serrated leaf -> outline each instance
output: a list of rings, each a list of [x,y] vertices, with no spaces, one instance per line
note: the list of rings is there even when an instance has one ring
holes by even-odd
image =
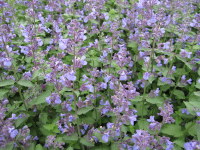
[[[200,109],[200,102],[198,101],[192,101],[190,102],[185,102],[183,103],[187,106],[186,107],[188,110],[192,115],[196,115],[196,111],[194,110]]]
[[[18,84],[25,87],[33,87],[34,86],[32,82],[28,80],[20,80],[16,83]]]
[[[173,124],[167,124],[162,128],[161,132],[168,135],[176,137],[180,137],[183,136],[183,132],[181,128],[181,126]]]
[[[9,90],[5,89],[0,89],[0,99],[3,99],[5,94],[9,92]]]
[[[35,143],[31,143],[29,147],[28,146],[27,150],[35,150]]]
[[[7,146],[0,148],[0,150],[13,150],[14,144],[14,142],[12,142],[7,144],[5,145]]]
[[[196,128],[197,136],[198,141],[200,141],[200,124],[196,124]]]
[[[122,125],[121,127],[121,131],[125,133],[127,133],[128,129],[125,125]]]
[[[48,114],[46,113],[42,113],[44,112],[40,113],[39,117],[39,121],[43,124],[47,124],[46,123],[48,119]]]
[[[50,131],[54,129],[55,125],[53,124],[47,124],[43,126],[45,129]]]
[[[193,95],[200,96],[200,91],[198,91],[193,93],[195,94]]]
[[[46,102],[46,99],[49,95],[50,97],[51,91],[49,90],[47,91],[46,91],[41,94],[36,98],[31,101],[30,102],[29,104],[30,106],[37,105],[41,104]]]
[[[71,146],[66,149],[68,150],[74,150],[73,147],[72,148]]]
[[[5,80],[0,82],[0,87],[8,86],[13,85],[14,85],[15,81],[13,80]]]
[[[174,143],[181,147],[183,147],[183,146],[185,142],[183,138],[181,137],[182,138],[178,138],[178,139],[173,141]]]
[[[82,144],[90,147],[90,146],[94,146],[94,143],[93,143],[89,141],[84,138],[81,138],[80,140],[80,144],[81,142]]]
[[[119,150],[119,144],[116,143],[112,143],[111,148],[111,150]]]
[[[44,150],[44,149],[41,144],[37,144],[35,148],[35,150]]]
[[[146,98],[146,101],[152,104],[162,104],[164,102],[164,98],[159,96],[155,97],[150,98],[152,97],[150,97]]]
[[[196,123],[194,122],[189,122],[187,123],[186,123],[185,127],[188,132],[191,136],[195,136],[196,134]]]
[[[137,121],[137,123],[139,127],[139,129],[144,130],[148,130],[149,123],[144,119],[141,119]]]
[[[200,89],[200,83],[196,82],[198,83],[194,86],[199,89]],[[199,80],[200,80],[200,79],[199,78]]]
[[[80,108],[77,112],[78,116],[79,115],[85,114],[94,108],[93,106],[87,106],[89,107]]]
[[[29,115],[26,114],[26,117],[24,117],[20,118],[15,121],[15,126],[18,127],[22,124],[28,119]]]
[[[185,95],[183,91],[178,90],[174,90],[173,93],[178,99],[185,99]]]
[[[70,141],[78,141],[78,135],[76,134],[74,134],[70,136],[65,136],[64,135],[63,140],[67,142]]]
[[[138,102],[143,100],[143,96],[137,96],[133,99],[130,100],[133,102]]]

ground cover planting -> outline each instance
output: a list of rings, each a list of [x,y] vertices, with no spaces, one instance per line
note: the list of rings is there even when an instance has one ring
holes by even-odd
[[[0,0],[0,150],[107,150],[200,150],[200,12],[200,0],[194,0]]]

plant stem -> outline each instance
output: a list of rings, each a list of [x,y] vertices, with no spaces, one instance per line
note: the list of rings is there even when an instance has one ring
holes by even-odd
[[[153,71],[153,62],[154,56],[154,52],[155,48],[154,50],[155,46],[155,39],[153,39],[153,47],[152,47],[150,59],[151,59],[151,74]]]

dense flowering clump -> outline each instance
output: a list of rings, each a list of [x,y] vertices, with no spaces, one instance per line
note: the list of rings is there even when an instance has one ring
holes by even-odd
[[[0,149],[4,150],[17,149],[65,149],[69,150],[76,149],[84,150],[88,149],[135,150],[178,150],[182,149],[189,150],[200,149],[200,66],[200,0],[194,0],[74,0],[8,0],[0,0]]]

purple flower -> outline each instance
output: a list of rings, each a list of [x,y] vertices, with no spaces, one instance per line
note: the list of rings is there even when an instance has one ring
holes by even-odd
[[[188,79],[186,82],[189,84],[192,84],[192,79]]]
[[[115,123],[112,123],[108,122],[107,125],[107,129],[113,128],[114,124]]]
[[[48,98],[47,96],[46,101],[48,104],[51,104],[51,100],[49,96]]]
[[[12,114],[12,116],[13,117],[9,118],[15,120],[19,118],[15,116],[17,115],[16,114]]]
[[[70,72],[66,73],[66,78],[71,81],[75,81],[76,79],[75,72],[73,70]]]
[[[110,80],[109,87],[110,89],[114,89],[115,87],[113,82],[111,81]]]
[[[176,66],[172,66],[172,71],[175,72],[176,70]]]
[[[93,93],[94,91],[94,86],[90,84],[86,85],[87,89],[91,92]]]
[[[75,117],[71,115],[68,117],[68,121],[71,122],[75,119]]]
[[[154,117],[155,116],[150,116],[150,119],[147,119],[148,122],[155,122]]]
[[[29,71],[24,73],[23,74],[23,78],[26,80],[30,80],[32,76],[31,72]]]
[[[86,57],[84,56],[82,56],[80,60],[81,64],[83,65],[87,65],[87,61],[85,61]]]
[[[188,114],[186,115],[190,114],[188,110],[185,108],[184,108],[180,111],[184,114]]]
[[[145,72],[143,76],[144,81],[145,80],[148,80],[151,74],[152,73],[146,72]]]
[[[137,119],[137,115],[132,115],[134,116],[129,116],[129,118],[131,125],[134,125],[134,123]]]
[[[3,63],[5,67],[10,67],[12,65],[12,61],[11,63],[10,59],[4,59],[4,62]]]
[[[167,141],[166,146],[167,144],[167,146],[165,150],[173,150],[174,146],[174,143],[168,140]]]
[[[63,50],[65,50],[67,47],[68,39],[61,39],[59,42],[59,48]]]
[[[196,112],[196,114],[199,118],[200,116],[200,112]]]
[[[181,50],[180,55],[182,56],[180,57],[186,58],[190,58],[192,53],[193,52],[187,52],[186,50],[182,49]]]
[[[65,108],[69,111],[73,110],[72,109],[71,105],[66,103]]]
[[[104,77],[104,81],[107,83],[111,78],[112,77],[108,75]]]
[[[174,120],[173,117],[170,116],[173,114],[173,106],[174,105],[170,104],[167,100],[164,105],[164,108],[160,107],[159,106],[160,113],[157,114],[163,117],[163,123],[172,123],[176,121]]]
[[[109,133],[104,133],[103,137],[102,135],[102,140],[107,143],[109,139]]]
[[[127,76],[125,72],[123,71],[120,75],[120,76],[119,80],[124,81],[128,80],[127,79]]]
[[[158,88],[153,92],[155,96],[158,96],[160,91],[160,89]]]
[[[194,150],[198,148],[196,147],[198,143],[195,141],[191,141],[193,142],[188,142],[184,144],[184,146],[185,150]],[[200,144],[199,145],[200,147]]]
[[[100,86],[102,89],[106,89],[107,87],[107,83],[102,82]]]
[[[62,102],[60,98],[61,97],[57,97],[55,100],[55,104],[60,104]]]
[[[32,139],[35,140],[39,140],[38,136],[36,136]]]
[[[16,128],[15,130],[13,126],[12,128],[9,128],[10,137],[13,138],[15,138],[18,134],[18,130]]]
[[[168,84],[172,84],[172,80],[171,82],[170,78],[164,77],[162,77],[160,78],[162,82],[164,82]]]
[[[60,95],[56,93],[52,93],[51,96],[50,96],[46,98],[46,102],[49,104],[60,104],[62,102],[60,98]]]

